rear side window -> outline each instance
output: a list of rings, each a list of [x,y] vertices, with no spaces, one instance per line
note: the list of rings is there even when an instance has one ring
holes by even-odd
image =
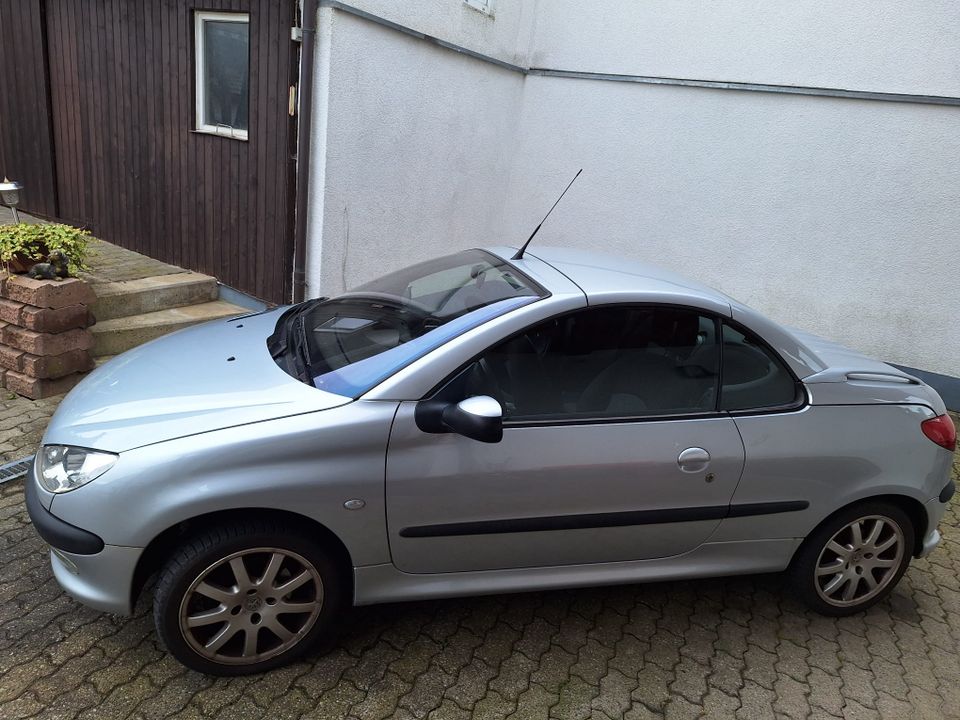
[[[796,382],[782,361],[757,339],[724,323],[722,332],[723,340],[723,359],[720,409],[729,411],[768,408],[789,405],[795,401],[797,396]]]

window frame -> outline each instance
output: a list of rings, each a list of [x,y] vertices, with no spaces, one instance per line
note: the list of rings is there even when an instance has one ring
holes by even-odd
[[[729,317],[706,309],[687,304],[650,302],[629,302],[591,305],[558,313],[499,339],[461,365],[425,394],[418,402],[432,401],[492,348],[521,336],[536,326],[548,322],[562,319],[568,316],[601,308],[661,308],[694,312],[705,318],[713,319],[719,346],[718,351],[719,359],[718,378],[714,409],[710,411],[683,413],[668,413],[652,415],[592,416],[564,418],[503,420],[504,429],[512,428],[615,424],[706,419],[794,412],[805,408],[809,401],[801,381],[779,353],[755,332]],[[756,340],[757,344],[773,355],[788,372],[797,389],[795,401],[784,405],[736,410],[723,410],[719,409],[723,380],[723,352],[722,331],[724,323]]]
[[[718,330],[718,336],[720,343],[720,382],[718,387],[717,400],[718,412],[726,413],[732,417],[793,412],[804,408],[809,402],[808,394],[802,382],[790,366],[775,349],[763,338],[753,330],[731,318],[718,316],[719,325]],[[775,358],[792,379],[795,387],[795,393],[794,400],[786,404],[765,406],[734,410],[721,410],[720,405],[722,401],[723,387],[723,369],[724,357],[722,333],[724,325],[728,325],[734,330],[740,333],[760,347],[767,353]]]
[[[204,115],[206,102],[204,76],[205,69],[204,36],[204,24],[209,21],[238,23],[247,25],[248,39],[250,35],[250,12],[245,12],[195,10],[193,14],[194,20],[194,63],[195,67],[194,80],[194,101],[195,105],[194,122],[194,132],[229,138],[246,142],[249,138],[250,131],[206,123]],[[249,87],[250,80],[249,67],[250,59],[248,54],[248,71],[247,82]]]

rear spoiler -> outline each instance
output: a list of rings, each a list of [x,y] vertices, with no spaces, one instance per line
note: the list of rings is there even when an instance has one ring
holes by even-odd
[[[888,372],[881,372],[873,370],[863,370],[839,368],[830,368],[803,378],[803,383],[808,384],[854,382],[902,384],[907,385],[919,385],[924,384],[919,379],[908,374],[894,371]]]

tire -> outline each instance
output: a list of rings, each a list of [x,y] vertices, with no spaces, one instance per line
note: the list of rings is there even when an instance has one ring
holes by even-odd
[[[915,540],[915,528],[908,515],[896,505],[881,501],[867,501],[842,510],[823,523],[808,536],[796,554],[789,571],[794,588],[805,603],[819,613],[830,616],[845,616],[863,611],[887,597],[892,591],[906,570],[913,555]]]
[[[188,668],[211,675],[232,676],[259,673],[291,662],[320,640],[330,637],[347,599],[345,573],[317,541],[301,531],[269,522],[248,521],[214,527],[189,539],[173,554],[161,570],[154,597],[154,617],[158,636],[170,652]]]

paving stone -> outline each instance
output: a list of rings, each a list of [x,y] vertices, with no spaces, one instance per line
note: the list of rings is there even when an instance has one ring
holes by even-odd
[[[502,720],[508,716],[513,710],[514,704],[494,691],[488,691],[482,699],[478,701],[473,710],[473,716],[474,720]]]
[[[474,660],[460,671],[456,683],[446,690],[445,697],[450,698],[461,707],[472,709],[486,694],[489,682],[497,675],[497,671],[482,660],[474,657]]]
[[[623,716],[632,704],[631,694],[638,684],[636,679],[629,677],[614,669],[601,679],[599,686],[599,693],[592,703],[592,707],[603,712],[611,718],[618,718]]]
[[[559,697],[550,711],[550,716],[564,720],[582,720],[591,716],[591,706],[594,700],[599,694],[599,687],[586,681],[578,676],[571,676],[568,682],[560,688]],[[547,690],[536,685],[531,685],[530,691],[526,695],[532,695],[537,699],[547,698],[552,701],[553,697]],[[522,705],[518,701],[518,711]]]

